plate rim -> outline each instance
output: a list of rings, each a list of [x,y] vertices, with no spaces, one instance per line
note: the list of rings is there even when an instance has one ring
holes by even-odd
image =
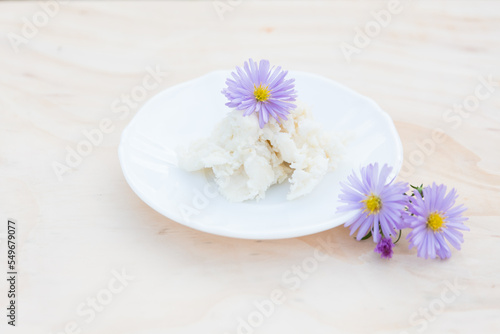
[[[166,88],[157,93],[146,101],[138,110],[133,117],[122,131],[118,148],[118,156],[123,175],[129,186],[140,199],[150,207],[163,216],[175,222],[190,228],[215,235],[233,238],[255,240],[273,240],[293,238],[319,233],[342,225],[344,223],[336,223],[340,220],[347,220],[352,217],[355,213],[347,213],[323,220],[312,226],[303,226],[285,230],[269,231],[266,236],[260,233],[232,231],[221,228],[215,228],[189,221],[184,220],[182,215],[177,215],[172,212],[166,212],[160,207],[150,202],[131,178],[125,162],[125,143],[126,139],[130,130],[136,122],[141,111],[147,108],[150,103],[161,95],[165,94],[169,91],[181,88],[201,79],[213,75],[219,75],[222,73],[230,73],[232,70],[215,70],[198,77],[182,82]],[[294,73],[328,82],[343,90],[347,91],[357,97],[363,99],[372,105],[379,115],[385,118],[391,129],[390,137],[394,139],[397,147],[396,157],[397,161],[397,165],[392,166],[393,181],[397,176],[402,168],[404,155],[402,142],[393,120],[386,111],[381,108],[374,100],[330,78],[314,73],[303,71],[291,71],[288,72],[293,75]]]

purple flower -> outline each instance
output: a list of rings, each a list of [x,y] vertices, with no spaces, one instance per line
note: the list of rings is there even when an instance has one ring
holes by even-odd
[[[397,229],[401,228],[402,219],[401,217],[405,207],[408,203],[407,196],[403,194],[408,190],[408,184],[400,182],[393,184],[391,179],[387,184],[387,179],[393,168],[385,165],[379,170],[379,164],[375,163],[361,169],[361,179],[353,173],[348,178],[348,183],[341,183],[341,193],[338,198],[346,204],[339,207],[337,211],[341,212],[356,211],[355,216],[346,222],[345,226],[350,228],[351,236],[358,229],[357,240],[361,240],[370,230],[372,234],[374,242],[378,242],[381,238],[380,228],[382,230],[383,236],[387,238],[395,234]]]
[[[227,97],[229,101],[226,105],[232,108],[244,111],[243,115],[247,116],[255,112],[259,115],[259,124],[261,128],[269,121],[270,115],[279,122],[281,118],[286,120],[288,115],[296,106],[290,102],[295,101],[296,95],[294,88],[294,79],[285,80],[288,71],[282,71],[281,67],[271,68],[268,60],[261,60],[259,64],[251,59],[244,63],[244,68],[236,67],[236,72],[231,72],[232,78],[226,80],[227,88],[223,89],[222,93]]]
[[[437,256],[442,259],[449,258],[451,254],[447,241],[458,250],[463,242],[463,235],[459,230],[467,231],[470,229],[462,223],[468,219],[461,214],[467,209],[462,205],[453,207],[458,196],[454,188],[446,195],[447,186],[434,184],[423,189],[423,198],[418,191],[414,191],[415,196],[410,199],[411,202],[408,207],[408,211],[404,218],[405,224],[413,230],[406,236],[410,243],[409,248],[416,247],[418,256],[426,258],[434,258]]]
[[[391,238],[382,238],[378,243],[374,251],[381,254],[381,258],[389,259],[392,258],[393,251],[392,249],[394,245]]]

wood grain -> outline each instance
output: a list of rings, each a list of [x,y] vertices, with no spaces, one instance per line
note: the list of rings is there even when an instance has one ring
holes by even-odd
[[[94,2],[74,1],[61,5],[52,18],[15,51],[7,35],[22,35],[24,23],[42,10],[38,2],[0,2],[0,218],[15,217],[20,223],[19,333],[68,333],[73,320],[82,333],[237,333],[240,318],[246,320],[257,309],[254,303],[267,300],[274,289],[284,292],[285,300],[252,333],[416,333],[424,327],[427,333],[500,332],[500,224],[500,85],[470,113],[453,113],[454,104],[463,104],[485,77],[500,84],[500,2],[488,1],[402,1],[403,10],[348,62],[341,51],[341,42],[352,43],[356,29],[373,20],[371,12],[387,9],[387,1],[243,1],[219,18],[212,1],[194,2]],[[141,201],[131,190],[122,175],[117,154],[120,133],[146,99],[129,108],[126,116],[113,112],[113,103],[142,83],[149,67],[168,72],[156,89],[147,92],[147,98],[165,88],[215,70],[233,67],[248,58],[266,58],[287,68],[323,74],[375,100],[393,117],[405,148],[406,172],[401,178],[415,184],[437,182],[457,188],[468,209],[470,232],[466,234],[463,248],[446,261],[422,260],[404,239],[390,263],[377,257],[370,242],[356,243],[342,227],[301,238],[263,242],[218,237],[184,227],[161,216]],[[54,161],[64,163],[68,147],[74,148],[85,138],[82,132],[97,128],[103,118],[109,118],[115,127],[91,153],[59,179],[53,169]],[[79,306],[106,289],[115,271],[123,269],[135,278],[87,323],[88,317],[76,313]],[[332,246],[295,291],[286,279],[294,266],[303,266],[331,239]],[[444,133],[443,141],[424,154],[417,153],[437,128]],[[0,280],[0,303],[7,302],[5,280]],[[447,286],[456,281],[463,287],[454,294]],[[438,310],[427,319],[421,314],[428,308]],[[443,290],[447,295],[451,302],[442,302]],[[2,319],[2,334],[7,326]]]

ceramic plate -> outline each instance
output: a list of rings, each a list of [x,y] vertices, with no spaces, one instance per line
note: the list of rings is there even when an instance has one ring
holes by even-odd
[[[352,138],[347,145],[347,152],[336,170],[326,175],[322,181],[310,194],[291,201],[286,200],[289,182],[273,186],[267,191],[265,199],[234,203],[228,201],[218,194],[209,173],[199,172],[186,172],[178,167],[176,148],[197,138],[208,136],[216,123],[220,121],[230,109],[224,105],[226,100],[221,91],[231,71],[216,71],[194,80],[166,89],[155,96],[143,106],[123,132],[119,149],[120,162],[126,180],[138,196],[152,208],[172,220],[195,229],[223,236],[251,239],[274,239],[296,237],[323,231],[343,224],[350,215],[336,215],[340,188],[339,181],[344,180],[352,170],[373,162],[386,163],[394,167],[392,177],[396,176],[401,167],[403,156],[402,145],[391,118],[373,101],[329,79],[313,74],[289,71],[289,77],[295,77],[299,100],[310,107],[315,119],[320,122],[326,130],[352,134]]]

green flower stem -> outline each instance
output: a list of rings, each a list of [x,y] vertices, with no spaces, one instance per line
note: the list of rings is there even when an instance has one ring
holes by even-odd
[[[399,230],[399,234],[398,239],[393,243],[396,244],[400,239],[402,234],[402,230]]]
[[[416,186],[410,185],[410,187],[418,191],[423,198],[423,184],[419,185],[421,186]],[[413,194],[412,195],[413,197]]]

